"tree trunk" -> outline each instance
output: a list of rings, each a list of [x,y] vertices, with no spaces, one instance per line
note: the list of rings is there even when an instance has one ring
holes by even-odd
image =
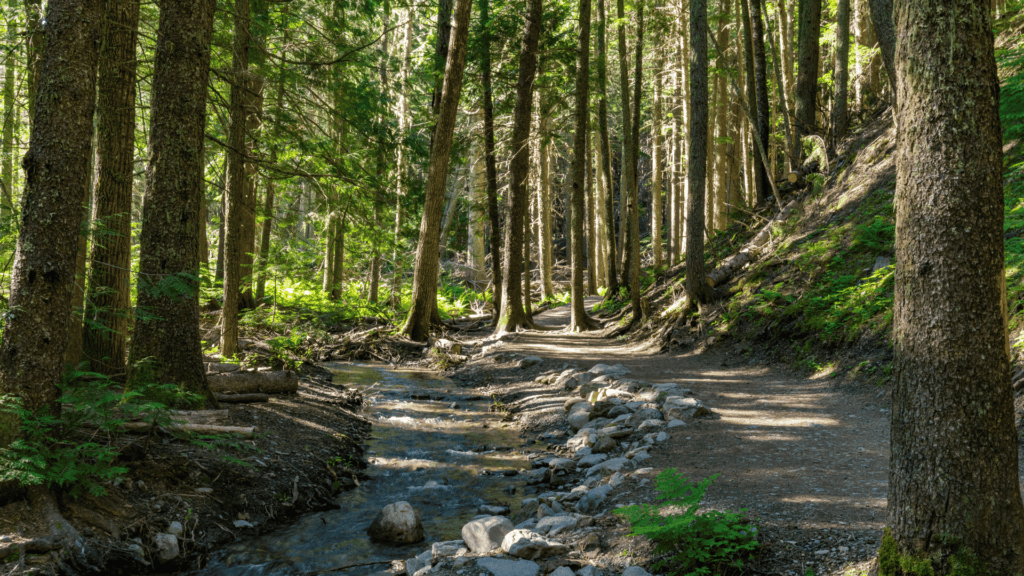
[[[755,82],[753,43],[750,9],[751,0],[740,0],[743,34],[743,77],[746,81],[740,83],[745,92],[746,102],[757,102],[757,96]],[[747,183],[748,197],[753,199],[752,204],[761,204],[759,199],[764,198],[763,192],[757,189],[762,183],[759,177],[760,171],[752,162],[748,166],[746,162],[748,153],[744,152],[744,159],[745,163],[744,168]],[[751,159],[756,153],[756,145],[753,140],[757,135],[757,126],[748,126],[748,122],[744,121],[743,125],[746,133],[750,135],[749,155]],[[745,138],[740,142],[746,142]]]
[[[28,116],[30,123],[35,121],[35,114],[41,66],[45,41],[45,36],[42,23],[43,19],[43,0],[24,0],[26,12],[26,53],[27,57],[26,68],[26,88],[28,107]]]
[[[754,64],[754,78],[756,102],[756,136],[759,140],[762,149],[767,152],[769,148],[770,115],[766,60],[764,40],[765,32],[762,17],[762,11],[761,0],[739,0],[743,2],[750,1],[752,45]],[[756,202],[759,206],[763,204],[771,187],[769,180],[772,176],[762,162],[754,162],[755,172],[757,176],[756,189]]]
[[[275,184],[273,179],[267,178],[267,187],[265,200],[263,208],[263,216],[259,257],[259,274],[257,283],[255,300],[259,303],[263,302],[265,291],[270,249],[274,218]],[[272,150],[270,156],[270,163],[274,165],[277,161],[277,150]]]
[[[534,81],[537,69],[538,49],[542,15],[542,0],[528,0],[522,43],[519,56],[519,74],[516,89],[516,96],[510,145],[512,152],[509,171],[509,187],[508,216],[505,233],[504,266],[501,313],[496,329],[497,333],[513,332],[532,324],[524,313],[521,283],[522,263],[523,222],[529,196],[527,185],[530,153],[529,146],[529,137],[532,109]]]
[[[412,304],[407,319],[401,332],[415,341],[427,341],[432,313],[436,313],[437,283],[439,265],[438,248],[445,187],[448,174],[451,147],[462,84],[466,55],[471,0],[456,0],[454,30],[451,39],[440,102],[440,110],[435,131],[426,186],[426,198],[420,227],[419,242],[417,250],[413,285]]]
[[[833,146],[839,142],[846,130],[848,119],[848,92],[849,78],[848,69],[849,65],[850,5],[850,0],[838,0],[837,17],[837,37],[834,72],[833,76],[835,88],[833,105],[831,113],[832,134]]]
[[[254,162],[258,141],[258,131],[262,125],[263,93],[264,80],[250,69],[244,73],[243,101],[245,136],[243,189],[244,194],[241,202],[240,249],[240,292],[238,305],[240,309],[250,309],[256,306],[253,288],[254,274],[254,258],[256,251],[256,216],[258,203],[257,192],[258,183],[256,162]]]
[[[489,24],[489,0],[480,0],[480,19],[483,29],[480,35],[484,122],[484,144],[487,187],[487,205],[490,228],[489,239],[491,253],[494,317],[495,325],[500,313],[502,276],[502,260],[500,256],[501,241],[495,148],[493,105],[493,95],[491,77],[491,59],[490,50],[491,36]]]
[[[799,148],[800,138],[814,133],[816,129],[816,103],[819,60],[819,44],[822,0],[799,0],[798,74],[795,91],[796,141],[794,145]],[[798,154],[793,158],[796,164],[800,164],[800,158]]]
[[[585,170],[586,180],[586,237],[587,241],[586,252],[587,286],[587,295],[597,295],[596,253],[596,221],[595,208],[596,204],[593,165],[593,152],[592,131],[588,126],[586,141],[586,166]],[[588,125],[590,121],[588,117]]]
[[[329,215],[324,230],[324,238],[325,242],[324,249],[323,272],[322,291],[329,295],[332,289],[334,257],[335,237],[337,233],[337,215],[332,212]]]
[[[219,183],[220,198],[218,218],[218,239],[217,258],[214,277],[218,281],[223,282],[224,274],[224,256],[225,236],[226,232],[225,227],[225,207],[227,194],[226,190],[227,170],[227,159],[225,155]],[[298,218],[299,228],[301,228],[303,213],[300,197],[299,215]]]
[[[607,237],[604,227],[605,188],[603,174],[604,159],[602,154],[601,135],[597,129],[593,152],[596,160],[595,181],[596,185],[595,206],[595,248],[591,262],[595,269],[598,286],[604,286],[606,281],[605,260],[605,245]],[[600,124],[598,119],[595,125]]]
[[[598,0],[599,23],[598,28],[598,68],[597,72],[599,96],[599,146],[602,159],[600,168],[602,172],[605,185],[604,195],[603,216],[607,251],[605,255],[604,266],[606,273],[606,298],[611,299],[616,297],[619,289],[616,267],[616,248],[614,218],[614,190],[611,166],[611,149],[609,136],[607,94],[607,61],[605,0]]]
[[[870,9],[871,19],[884,64],[892,95],[893,105],[897,100],[897,80],[895,66],[895,54],[897,39],[894,24],[892,0],[868,0]]]
[[[89,178],[90,153],[96,93],[95,86],[103,7],[99,0],[49,0],[47,8],[47,43],[41,55],[39,73],[42,79],[36,112],[31,128],[30,147],[22,162],[27,175],[20,230],[12,273],[10,309],[19,313],[6,315],[0,343],[0,392],[20,397],[26,410],[38,414],[60,414],[57,385],[63,377],[79,231]],[[20,429],[13,415],[0,415],[0,446],[7,446]]]
[[[528,321],[532,321],[533,312],[532,307],[531,272],[531,262],[532,224],[536,219],[538,211],[538,204],[535,196],[532,203],[528,198],[527,203],[532,205],[532,211],[529,205],[524,219],[522,253],[522,258],[524,269],[522,276],[523,302],[524,312]],[[536,178],[532,178],[535,186]]]
[[[346,214],[336,221],[336,231],[334,240],[331,288],[329,298],[336,301],[341,299],[343,293],[344,275],[345,235]]]
[[[400,300],[400,286],[404,268],[401,259],[401,235],[403,208],[408,186],[408,164],[406,147],[400,144],[397,148],[396,171],[396,188],[393,260],[392,293],[392,302],[395,307]],[[411,119],[409,109],[409,74],[411,66],[412,32],[414,17],[413,9],[409,7],[404,33],[403,52],[400,75],[400,81],[398,120],[399,137],[404,139],[408,135],[411,125]]]
[[[95,192],[97,209],[96,218],[98,232],[93,241],[86,313],[87,318],[83,338],[83,351],[92,371],[108,375],[124,373],[127,353],[126,340],[130,310],[131,227],[132,187],[134,169],[136,46],[140,4],[135,0],[107,0],[104,17],[104,35],[99,66],[97,109],[97,159]]]
[[[15,93],[16,89],[15,80],[15,67],[10,59],[4,68],[2,127],[2,148],[0,162],[0,209],[0,224],[6,229],[11,228],[14,211],[13,192],[14,178],[13,164],[14,150],[13,146],[15,119]],[[14,26],[8,26],[8,41],[12,46],[17,42],[16,33]]]
[[[72,288],[71,317],[68,327],[68,341],[65,353],[65,364],[70,368],[77,367],[81,360],[83,341],[83,327],[85,294],[84,289],[86,285],[87,273],[87,258],[89,239],[93,213],[94,185],[94,179],[89,178],[86,197],[83,203],[82,219],[78,228],[79,232],[74,277]],[[94,132],[89,153],[89,175],[93,174],[95,170],[96,133]]]
[[[657,49],[656,67],[653,75],[655,83],[652,125],[651,129],[653,154],[652,165],[652,184],[651,235],[655,269],[663,266],[662,241],[662,214],[663,210],[662,193],[662,182],[664,147],[662,129],[663,73],[665,71],[661,47]]]
[[[223,358],[233,357],[237,351],[239,302],[244,244],[244,203],[247,196],[244,152],[246,144],[245,133],[245,93],[249,46],[250,0],[235,0],[233,53],[232,58],[232,81],[230,89],[228,146],[227,153],[227,184],[225,194],[225,260],[223,284],[223,304],[221,314],[221,329],[220,352]]]
[[[631,161],[628,209],[629,217],[629,281],[634,323],[639,322],[645,313],[641,302],[640,271],[639,184],[637,169],[639,162],[639,141],[641,110],[644,21],[644,0],[636,0],[637,31],[636,35],[633,113],[631,125],[630,149],[632,156]]]
[[[690,110],[689,149],[687,169],[688,192],[687,196],[686,283],[687,294],[691,302],[706,302],[710,296],[705,280],[704,255],[704,202],[707,166],[708,95],[707,0],[689,0],[690,10],[690,44],[691,54],[689,72],[690,98]]]
[[[622,150],[619,189],[619,231],[618,256],[623,276],[622,280],[623,284],[629,284],[629,272],[625,261],[628,253],[627,245],[628,239],[627,233],[629,224],[628,199],[636,168],[632,161],[632,139],[630,95],[630,87],[628,79],[628,48],[626,38],[626,29],[628,18],[625,13],[623,0],[617,0],[619,69],[622,122],[621,137]]]
[[[208,405],[217,405],[209,390],[203,366],[199,327],[198,290],[198,263],[199,210],[203,188],[201,157],[205,120],[214,2],[210,0],[161,0],[150,123],[150,151],[140,244],[138,299],[132,354],[136,359],[153,358],[156,377],[162,382],[172,382],[189,391],[205,395]]]
[[[728,146],[730,121],[728,117],[729,101],[726,74],[717,74],[717,82],[715,104],[717,135],[715,167],[713,174],[716,178],[714,200],[709,202],[709,217],[714,214],[714,224],[709,220],[709,231],[716,229],[723,230],[727,227],[729,218],[727,205],[729,161]],[[720,70],[727,70],[728,66],[726,55],[730,47],[730,37],[726,24],[731,20],[732,0],[721,0],[718,36],[718,55],[715,66]]]
[[[896,276],[893,335],[895,351],[888,520],[897,551],[884,544],[879,556],[882,570],[897,561],[896,554],[931,559],[935,575],[961,574],[965,563],[979,574],[1018,574],[1024,571],[1024,511],[1018,479],[1018,437],[1015,429],[1007,319],[1003,223],[1002,136],[999,115],[999,83],[994,55],[992,25],[986,4],[964,0],[937,2],[912,0],[898,4],[896,57],[898,136],[896,159]]]
[[[484,252],[487,219],[486,214],[486,190],[487,184],[483,142],[479,139],[474,139],[471,160],[470,178],[469,223],[467,244],[468,250],[468,260],[471,271],[471,278],[474,290],[481,290],[486,283],[486,268]]]
[[[571,314],[568,330],[574,332],[586,331],[597,327],[588,315],[585,308],[584,273],[584,198],[586,191],[587,134],[589,130],[589,73],[591,5],[589,0],[579,0],[578,17],[579,35],[576,58],[575,95],[574,128],[573,140],[571,201],[573,218],[571,224],[570,244],[572,256],[571,269]]]
[[[538,111],[539,121],[539,183],[538,192],[541,202],[539,244],[541,252],[540,262],[542,283],[541,290],[543,299],[555,296],[552,281],[552,274],[553,256],[552,251],[553,243],[551,214],[552,210],[551,171],[551,158],[547,135],[547,114],[542,105]]]

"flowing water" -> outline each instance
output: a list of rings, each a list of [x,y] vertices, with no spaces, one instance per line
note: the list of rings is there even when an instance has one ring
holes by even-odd
[[[294,575],[354,566],[341,572],[347,575],[369,574],[388,568],[387,560],[404,560],[428,548],[431,542],[460,539],[461,526],[476,515],[479,504],[518,503],[506,490],[516,487],[521,499],[522,481],[512,474],[520,468],[530,468],[526,460],[511,449],[522,444],[512,427],[501,422],[500,413],[489,412],[491,400],[458,388],[452,381],[431,372],[391,370],[378,366],[328,362],[325,367],[333,372],[335,382],[363,390],[365,399],[363,413],[373,421],[373,432],[368,444],[371,480],[337,498],[338,509],[306,515],[287,527],[226,547],[205,569],[192,574],[205,576]],[[390,546],[371,543],[364,532],[381,509],[389,503],[403,500],[413,504],[425,526],[426,542],[403,546]]]

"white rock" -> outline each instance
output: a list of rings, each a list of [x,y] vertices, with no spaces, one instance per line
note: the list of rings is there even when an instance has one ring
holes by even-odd
[[[574,430],[579,430],[587,426],[588,422],[590,421],[590,417],[593,406],[588,402],[582,402],[574,405],[567,417],[567,421]]]
[[[411,576],[426,576],[433,570],[433,566],[429,565],[425,566],[417,571]]]
[[[235,520],[233,523],[234,527],[239,528],[254,528],[255,526],[251,523],[245,520]]]
[[[156,557],[159,562],[168,562],[178,557],[180,553],[177,537],[171,534],[163,533],[157,533],[153,539],[153,543],[156,550]]]
[[[652,419],[650,420],[646,420],[640,424],[636,431],[641,432],[646,432],[658,429],[662,427],[666,424],[663,420],[656,420]]]
[[[559,515],[557,516],[551,516],[541,519],[533,529],[536,533],[553,537],[565,529],[574,528],[577,524],[577,519],[570,515]]]
[[[679,396],[671,396],[665,399],[663,409],[666,417],[670,419],[677,419],[684,420],[688,418],[698,418],[710,414],[710,411],[698,400],[694,398],[686,398]]]
[[[404,501],[400,501],[385,506],[367,529],[367,533],[373,541],[378,542],[401,544],[418,542],[424,540],[424,530],[417,513],[409,503]]]
[[[575,576],[575,573],[569,567],[565,566],[561,566],[555,570],[550,573],[549,576]]]
[[[616,377],[621,377],[630,373],[630,370],[621,364],[617,364],[613,366],[609,366],[604,364],[598,364],[589,369],[587,372],[596,376],[604,376],[604,375]]]
[[[455,557],[460,549],[461,549],[465,546],[465,542],[461,540],[434,542],[431,547],[431,558],[435,561],[442,558]]]
[[[628,459],[623,457],[618,457],[594,466],[588,469],[587,476],[601,475],[599,476],[608,475],[620,471],[628,463]]]
[[[668,422],[667,427],[669,428],[673,428],[682,426],[686,426],[686,423],[684,421],[677,419],[673,419]]]
[[[477,561],[477,566],[488,571],[494,576],[535,576],[540,572],[540,567],[537,563],[527,560],[515,560],[491,558],[482,558]]]
[[[502,542],[502,550],[515,557],[532,560],[568,553],[568,546],[559,542],[549,539],[529,530],[514,530],[506,534]]]
[[[607,484],[614,488],[618,487],[625,482],[626,478],[621,472],[615,472],[609,480]]]
[[[177,521],[174,521],[169,523],[166,533],[176,536],[180,536],[183,532],[183,527],[181,523]]]
[[[600,504],[604,501],[613,488],[610,484],[605,484],[589,490],[580,500],[576,506],[576,511],[586,514],[594,512]]]
[[[576,468],[577,464],[574,460],[565,458],[553,458],[548,464],[549,467],[554,470],[572,470]]]
[[[655,441],[660,443],[665,441],[669,439],[669,435],[666,432],[662,431],[658,432],[656,438],[655,436]]]
[[[478,506],[478,513],[487,515],[491,516],[508,515],[512,512],[507,506],[483,505]]]
[[[469,549],[475,553],[480,554],[489,552],[494,548],[500,546],[505,535],[512,531],[514,527],[508,518],[497,516],[492,516],[475,520],[464,525],[461,531],[462,537]]]
[[[538,507],[537,514],[537,518],[540,519],[547,517],[556,515],[556,513],[551,507],[546,504],[542,504]]]
[[[577,463],[577,468],[588,468],[601,463],[607,460],[608,456],[605,454],[591,454],[593,455],[586,456],[580,459]]]
[[[638,566],[630,566],[625,569],[622,576],[652,576],[649,572]]]

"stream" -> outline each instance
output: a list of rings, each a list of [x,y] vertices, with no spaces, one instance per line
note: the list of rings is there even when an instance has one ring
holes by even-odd
[[[461,526],[478,514],[477,507],[484,504],[502,504],[517,507],[522,496],[523,482],[515,471],[530,467],[525,457],[513,449],[523,443],[512,426],[501,422],[501,414],[490,412],[491,399],[478,395],[471,389],[459,389],[455,383],[433,372],[392,369],[367,364],[325,363],[337,382],[364,392],[363,414],[373,422],[372,437],[367,441],[370,480],[337,498],[338,509],[308,514],[286,527],[229,546],[217,553],[205,569],[189,573],[198,576],[294,575],[353,566],[338,573],[360,576],[389,569],[388,560],[403,560],[429,548],[432,542],[461,539]],[[404,499],[416,509],[425,527],[425,542],[396,547],[371,543],[365,531],[384,505]],[[352,565],[381,562],[367,567]]]

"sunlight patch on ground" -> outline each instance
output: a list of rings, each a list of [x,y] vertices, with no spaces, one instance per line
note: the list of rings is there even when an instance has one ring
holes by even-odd
[[[806,428],[812,425],[827,426],[838,426],[840,421],[823,416],[805,415],[783,418],[773,418],[767,421],[759,411],[715,408],[715,412],[722,416],[722,421],[730,424],[776,426],[781,426],[797,428]]]

